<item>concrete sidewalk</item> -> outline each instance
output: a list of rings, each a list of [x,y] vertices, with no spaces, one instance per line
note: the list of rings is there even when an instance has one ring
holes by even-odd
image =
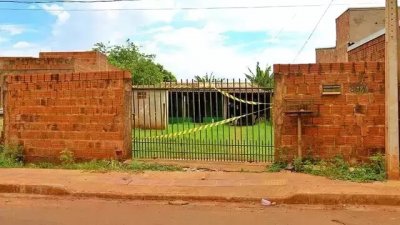
[[[400,205],[400,181],[393,181],[382,183],[361,184],[341,181],[335,181],[320,177],[286,172],[278,173],[236,173],[214,172],[155,172],[133,173],[96,173],[67,170],[21,169],[0,169],[0,193],[18,193],[81,197],[92,197],[137,200],[175,200],[198,201],[243,202],[249,202],[259,203],[262,197],[279,203],[294,204],[353,204]]]

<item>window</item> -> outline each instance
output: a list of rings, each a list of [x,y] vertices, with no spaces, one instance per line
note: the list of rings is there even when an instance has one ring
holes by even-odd
[[[341,93],[341,85],[323,85],[322,88],[322,95],[340,95]]]
[[[145,92],[138,92],[137,95],[137,99],[146,99],[147,97],[147,93]]]

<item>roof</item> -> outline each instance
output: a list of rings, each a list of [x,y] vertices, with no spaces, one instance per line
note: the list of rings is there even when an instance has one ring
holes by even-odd
[[[337,48],[335,47],[324,47],[320,48],[316,48],[316,50],[334,50]]]
[[[372,10],[383,10],[386,8],[384,7],[356,7],[352,8],[349,8],[345,11],[357,11]]]
[[[348,47],[348,51],[354,50],[355,49],[375,39],[385,34],[386,30],[384,29],[382,29],[364,38],[359,41],[356,42],[352,45]]]
[[[215,88],[226,91],[231,92],[247,92],[245,93],[254,92],[272,92],[272,88],[262,88],[256,84],[252,84],[248,82],[214,82],[216,83],[190,82],[185,83],[183,82],[179,83],[175,82],[164,82],[160,84],[156,85],[133,85],[133,89],[144,90],[166,90],[178,92],[208,91],[216,89]]]

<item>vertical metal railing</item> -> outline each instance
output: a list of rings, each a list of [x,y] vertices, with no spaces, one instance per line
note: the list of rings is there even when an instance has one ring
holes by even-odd
[[[185,80],[178,82],[169,82],[156,85],[133,86],[133,110],[134,115],[133,128],[133,158],[156,158],[182,160],[238,161],[243,162],[272,162],[274,158],[273,131],[271,112],[273,93],[272,89],[260,87],[246,80],[225,80],[201,81],[201,82]]]

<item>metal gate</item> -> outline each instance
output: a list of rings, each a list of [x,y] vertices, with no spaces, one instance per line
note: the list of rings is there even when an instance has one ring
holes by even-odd
[[[133,87],[133,158],[192,160],[259,162],[272,162],[274,158],[272,114],[271,106],[273,94],[272,89],[260,87],[247,81],[225,81],[202,82],[188,81],[162,83],[158,85],[138,86]]]

